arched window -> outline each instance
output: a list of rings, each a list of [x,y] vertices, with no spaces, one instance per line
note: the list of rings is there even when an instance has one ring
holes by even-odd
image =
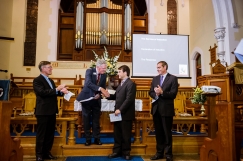
[[[167,22],[168,34],[174,35],[172,34],[177,34],[177,4],[176,0],[168,0],[167,5]]]
[[[197,53],[196,62],[195,60],[196,66],[196,78],[202,75],[201,66],[201,54],[199,53]],[[197,84],[198,86],[198,81]]]

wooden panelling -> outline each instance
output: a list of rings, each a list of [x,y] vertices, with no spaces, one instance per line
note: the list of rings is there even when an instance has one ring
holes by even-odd
[[[74,17],[63,17],[65,16],[61,17],[61,23],[64,24],[74,24]]]

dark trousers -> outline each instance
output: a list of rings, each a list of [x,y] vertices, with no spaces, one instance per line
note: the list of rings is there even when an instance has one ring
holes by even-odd
[[[37,120],[37,126],[36,143],[36,156],[41,156],[49,154],[51,150],[53,143],[54,139],[54,135],[56,122],[56,115],[43,115],[39,116],[40,115],[36,116]]]
[[[172,156],[172,132],[173,116],[161,116],[157,110],[153,116],[154,127],[155,127],[156,140],[157,146],[156,144],[157,153],[163,155],[165,154],[166,158],[168,156]]]
[[[114,143],[113,152],[116,153],[121,153],[125,155],[130,155],[131,148],[131,144],[132,128],[132,120],[124,120],[120,121],[114,122]]]
[[[82,102],[82,115],[84,130],[85,135],[86,139],[87,140],[91,140],[91,122],[92,124],[92,129],[93,137],[99,139],[100,137],[100,121],[101,107],[99,101],[100,100],[90,100],[92,101]],[[91,115],[92,117],[92,123],[91,120]]]

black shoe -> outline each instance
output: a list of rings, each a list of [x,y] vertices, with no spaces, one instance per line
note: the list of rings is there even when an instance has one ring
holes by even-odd
[[[156,160],[164,158],[162,157],[164,156],[157,153],[155,155],[150,158],[150,160]]]
[[[173,161],[173,157],[166,157],[166,161]]]
[[[36,157],[36,161],[44,161],[44,159],[42,157],[38,156]]]
[[[101,143],[100,139],[96,138],[94,141],[94,144],[98,145],[102,145],[102,141]]]
[[[86,146],[92,145],[91,144],[91,140],[86,140],[85,145]]]
[[[57,160],[57,157],[55,157],[50,153],[46,155],[44,155],[44,159],[55,160]]]
[[[120,154],[118,153],[111,153],[113,154],[109,154],[108,157],[108,158],[112,159],[110,158],[115,158],[120,157]]]

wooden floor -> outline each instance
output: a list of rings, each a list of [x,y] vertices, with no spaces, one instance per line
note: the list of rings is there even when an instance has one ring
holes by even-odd
[[[198,155],[174,155],[174,161],[200,161],[200,156]],[[150,161],[150,157],[152,156],[143,156],[141,157],[145,160],[143,161]],[[24,158],[24,160],[22,161],[35,161],[35,158],[31,157],[32,158]],[[58,160],[56,161],[65,161],[66,159],[66,157],[61,157],[63,158],[58,158]],[[161,160],[157,160],[160,161],[165,161],[165,159],[159,159]],[[107,161],[111,160],[107,158]]]

